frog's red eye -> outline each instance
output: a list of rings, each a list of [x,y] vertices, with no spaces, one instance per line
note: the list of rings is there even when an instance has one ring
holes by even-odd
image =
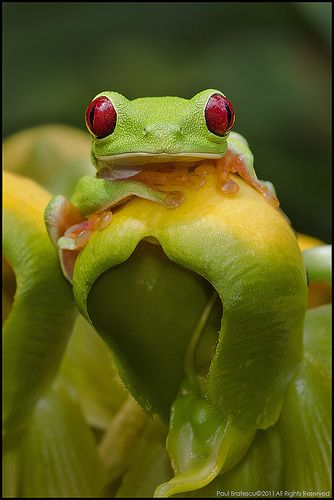
[[[86,120],[86,124],[90,132],[98,138],[103,138],[111,134],[114,130],[116,125],[117,115],[116,111],[110,100],[106,97],[102,96],[93,100],[87,108],[85,116]]]
[[[205,110],[205,117],[207,126],[209,131],[217,135],[222,136],[226,134],[233,126],[235,120],[235,116],[231,102],[225,97],[219,93],[215,93],[208,99]]]

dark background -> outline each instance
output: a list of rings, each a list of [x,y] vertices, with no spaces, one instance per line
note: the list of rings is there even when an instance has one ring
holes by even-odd
[[[90,100],[101,90],[115,90],[130,98],[155,95],[176,95],[188,98],[204,88],[216,88],[224,92],[233,103],[237,115],[235,129],[246,137],[255,156],[255,167],[259,177],[274,182],[283,210],[288,214],[296,230],[310,234],[329,242],[331,238],[330,225],[331,65],[331,4],[322,2],[258,3],[219,2],[141,3],[122,2],[8,3],[3,4],[4,77],[4,135],[43,123],[64,123],[84,128],[84,111]]]

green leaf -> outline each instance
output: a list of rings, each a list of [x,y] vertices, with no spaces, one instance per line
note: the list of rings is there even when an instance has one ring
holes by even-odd
[[[172,401],[183,378],[183,357],[194,328],[212,292],[212,287],[207,295],[198,293],[203,284],[198,276],[205,278],[217,290],[224,309],[219,339],[208,375],[208,398],[226,420],[232,414],[235,425],[245,430],[268,427],[277,420],[281,407],[284,390],[294,374],[301,358],[302,330],[306,304],[306,277],[303,263],[296,239],[285,218],[252,189],[238,180],[241,190],[235,198],[224,196],[216,190],[216,177],[208,177],[206,185],[200,189],[187,192],[185,202],[176,209],[171,210],[147,200],[136,198],[117,210],[107,228],[94,234],[79,255],[74,268],[73,287],[78,306],[85,317],[89,318],[117,356],[121,376],[129,389],[143,407],[158,412],[166,418]],[[143,265],[132,253],[144,238],[159,242],[167,258],[184,269],[191,269],[196,275],[188,279],[180,271],[163,271],[164,265],[172,269],[166,258],[162,264],[151,262],[147,267],[148,278],[135,271]],[[174,312],[168,328],[160,325],[160,319],[167,315],[167,308]],[[179,321],[185,314],[187,321]],[[128,314],[128,303],[132,314]],[[146,253],[155,251],[147,248]]]
[[[282,455],[280,439],[277,427],[275,426],[263,431],[258,431],[250,449],[245,458],[232,470],[220,476],[218,481],[219,485],[219,490],[243,490],[256,492],[258,490],[277,490],[281,484],[282,474]]]
[[[110,350],[93,328],[80,314],[76,321],[60,370],[60,374],[74,389],[78,397],[85,417],[89,424],[97,428],[104,429],[108,426],[111,420],[127,398],[128,394],[118,376]]]
[[[206,487],[189,493],[183,493],[183,496],[205,498],[217,498],[219,491],[221,496],[230,496],[231,491],[247,491],[243,496],[254,496],[258,490],[265,491],[276,491],[278,496],[285,490],[326,491],[330,490],[330,428],[331,424],[329,378],[331,363],[331,305],[325,305],[307,311],[305,320],[304,337],[304,360],[297,375],[290,384],[280,420],[272,427],[264,431],[258,431],[252,445],[244,458],[231,470],[220,475]]]
[[[205,188],[187,192],[185,202],[173,211],[147,200],[135,198],[115,212],[109,226],[94,234],[79,255],[74,268],[73,285],[75,297],[82,314],[88,317],[114,353],[121,378],[137,400],[147,411],[160,414],[167,422],[172,407],[168,448],[176,477],[157,488],[155,495],[167,496],[204,486],[223,470],[233,466],[245,453],[256,430],[267,428],[276,422],[280,413],[286,388],[296,372],[302,356],[302,331],[307,299],[306,277],[303,260],[295,237],[285,218],[257,193],[238,179],[241,188],[236,197],[222,196],[216,189],[216,177],[208,177]],[[196,384],[197,374],[201,375],[201,386],[195,394],[177,394],[184,376]],[[223,305],[221,326],[217,317],[211,319],[211,313],[221,313],[221,308],[209,308],[215,289]],[[198,350],[189,358],[189,346],[198,344]],[[192,415],[202,415],[202,420],[192,421]],[[217,336],[212,330],[213,325],[220,330]],[[208,331],[208,340],[202,341]]]
[[[172,477],[172,471],[165,444],[167,429],[157,418],[150,421],[135,447],[131,464],[127,471],[124,475],[120,486],[116,494],[116,498],[149,498],[153,497],[154,489],[161,483],[167,481]]]
[[[326,282],[331,284],[332,268],[331,263],[331,259],[332,249],[331,245],[320,246],[314,247],[303,252],[303,256],[308,275],[309,281],[312,282]]]
[[[64,125],[43,125],[23,130],[7,138],[3,145],[3,153],[4,169],[34,180],[50,192],[55,194],[71,195],[76,184],[83,175],[94,175],[95,170],[91,163],[90,156],[91,141],[88,134],[77,128]]]
[[[284,485],[287,490],[330,491],[331,452],[331,385],[327,374],[316,365],[306,356],[302,364],[298,375],[289,388],[279,423],[283,445],[284,463]]]
[[[264,491],[279,491],[282,487],[282,463],[283,461],[280,436],[276,425],[264,431],[257,431],[255,438],[249,450],[240,463],[235,466],[232,470],[220,475],[206,487],[184,495],[191,498],[216,498],[219,496],[231,497],[231,491],[245,492],[241,497],[254,497],[259,490]],[[250,492],[249,496],[246,492]]]
[[[2,476],[3,480],[2,493],[4,498],[8,498],[17,497],[18,484],[20,480],[19,473],[19,454],[17,448],[13,447],[3,447],[2,454]]]
[[[106,477],[100,460],[98,456],[93,438],[84,420],[77,402],[64,385],[58,385],[51,390],[38,401],[31,416],[28,428],[19,444],[13,449],[9,448],[8,453],[11,454],[15,453],[18,467],[16,481],[9,477],[10,486],[15,489],[15,496],[20,498],[45,498],[56,497],[60,498],[87,497],[96,497],[100,496]]]
[[[331,374],[332,362],[332,339],[331,335],[332,313],[332,304],[327,304],[308,310],[306,314],[304,328],[304,349],[307,356],[312,358],[314,362],[321,366],[321,370],[326,370],[329,376]]]
[[[88,302],[90,316],[94,325],[115,354],[121,377],[146,411],[160,412],[168,422],[170,407],[177,394],[183,374],[183,361],[187,346],[198,319],[198,312],[205,307],[212,290],[209,284],[192,273],[168,260],[159,246],[144,242],[138,246],[129,259],[122,265],[112,268],[100,277],[94,284],[94,292],[89,295]]]
[[[305,325],[305,349],[304,358],[297,376],[290,385],[288,389],[279,423],[280,432],[283,445],[284,463],[284,487],[289,490],[322,491],[330,491],[331,451],[331,392],[330,363],[331,325],[330,319],[331,307],[327,305],[307,311]]]
[[[120,479],[131,463],[133,456],[134,449],[138,440],[142,434],[149,421],[149,417],[131,396],[130,396],[117,413],[106,430],[99,443],[99,453],[105,465],[108,475],[108,482],[110,485],[119,484]]]
[[[70,287],[65,281],[60,269],[57,254],[46,232],[43,215],[44,209],[50,198],[49,194],[35,183],[25,178],[5,173],[4,220],[4,254],[14,271],[17,285],[13,307],[4,325],[3,343],[4,359],[3,371],[4,381],[4,429],[9,438],[24,430],[28,422],[29,416],[37,400],[49,386],[55,378],[77,314]]]
[[[240,431],[228,422],[224,422],[214,408],[203,398],[198,394],[193,393],[189,384],[185,383],[182,387],[179,396],[174,403],[172,408],[170,426],[167,442],[167,447],[175,473],[175,477],[159,486],[155,492],[154,497],[168,497],[172,495],[201,488],[212,481],[223,469],[227,470],[235,465],[245,453],[253,437],[253,433]]]

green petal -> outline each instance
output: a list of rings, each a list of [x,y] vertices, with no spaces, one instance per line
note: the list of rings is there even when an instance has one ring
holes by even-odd
[[[70,394],[64,386],[57,386],[42,397],[35,406],[28,429],[16,449],[8,451],[17,454],[18,472],[17,481],[10,483],[16,486],[15,496],[19,498],[43,498],[58,497],[62,498],[85,497],[96,497],[100,496],[106,477],[100,460],[97,454],[93,438],[84,421],[77,402]]]
[[[323,370],[326,370],[329,375],[331,374],[332,356],[332,338],[330,334],[332,321],[332,304],[327,304],[308,310],[306,314],[304,329],[304,345],[305,355],[312,357],[315,363],[319,364]]]
[[[33,180],[53,194],[71,195],[76,184],[83,175],[95,175],[95,170],[91,163],[90,156],[91,142],[88,134],[78,128],[62,125],[43,125],[23,130],[8,137],[3,144],[3,161],[5,170],[24,176]]]
[[[305,323],[305,351],[304,358],[297,376],[290,385],[288,389],[279,423],[279,427],[283,444],[284,462],[284,487],[289,490],[330,491],[331,459],[331,382],[329,370],[329,357],[331,338],[331,325],[330,318],[331,306],[322,306],[316,309],[312,309],[307,312]]]
[[[128,395],[117,374],[110,350],[87,321],[82,316],[78,316],[60,369],[60,375],[72,386],[76,393],[86,420],[93,426],[100,429],[105,429],[124,402]]]
[[[116,498],[152,498],[156,487],[161,483],[169,480],[172,474],[169,458],[166,450],[165,443],[167,429],[159,420],[155,419],[149,422],[139,441],[135,446],[130,466],[124,475],[119,488],[116,494]]]
[[[170,407],[179,389],[180,381],[183,377],[183,360],[187,346],[198,319],[198,311],[202,311],[211,293],[211,287],[204,281],[198,280],[196,275],[177,266],[166,258],[159,246],[145,242],[140,245],[123,265],[111,268],[96,281],[88,300],[91,319],[94,325],[115,354],[121,377],[130,391],[147,411],[159,412],[167,422],[169,418]]]
[[[303,256],[307,270],[308,276],[310,282],[326,282],[330,284],[331,282],[332,271],[331,266],[331,254],[332,249],[331,245],[325,245],[323,246],[318,246],[304,251]]]
[[[256,429],[264,429],[274,424],[279,416],[287,386],[297,371],[302,355],[302,333],[307,294],[305,268],[296,239],[285,218],[257,193],[238,179],[241,191],[234,197],[224,196],[216,190],[216,179],[208,176],[206,185],[196,191],[186,191],[186,201],[173,211],[147,200],[135,198],[115,212],[108,227],[94,234],[79,255],[74,268],[73,289],[80,310],[94,325],[115,354],[120,374],[129,390],[147,411],[158,413],[167,421],[169,412],[173,407],[168,447],[176,477],[156,489],[155,496],[168,496],[204,486],[223,470],[233,466],[245,454]],[[217,337],[211,333],[209,342],[202,340],[209,324],[217,325],[217,319],[207,315],[202,329],[196,330],[212,298],[213,289],[217,291],[223,306],[221,327]],[[203,385],[198,394],[176,396],[184,376],[197,379],[199,352],[203,349],[205,359],[201,361]],[[201,422],[191,422],[198,406],[206,413]],[[196,339],[199,348],[189,363],[187,352]]]
[[[182,496],[205,498],[230,497],[232,491],[244,492],[243,497],[254,497],[259,490],[276,492],[274,496],[283,496],[284,490],[326,491],[330,490],[330,424],[331,420],[330,409],[329,374],[331,358],[330,354],[331,334],[330,330],[331,320],[331,304],[308,310],[305,320],[304,341],[304,360],[297,375],[290,385],[281,418],[276,425],[264,431],[258,431],[252,445],[244,458],[231,470],[220,475],[206,487]]]
[[[170,427],[167,443],[167,448],[172,460],[173,468],[176,474],[174,478],[160,485],[155,492],[155,497],[169,497],[174,494],[181,493],[201,488],[213,480],[223,469],[227,470],[235,465],[245,453],[253,437],[253,433],[242,433],[229,423],[225,424],[212,406],[204,399],[190,391],[187,383],[181,390],[181,394],[176,400],[172,408]]]
[[[170,210],[146,200],[135,198],[115,213],[112,221],[107,228],[94,234],[77,259],[73,281],[76,300],[83,314],[91,319],[98,330],[113,348],[118,358],[122,377],[137,399],[144,405],[165,415],[176,387],[182,380],[182,358],[192,334],[191,326],[182,324],[183,334],[177,336],[174,352],[170,357],[170,344],[174,343],[172,330],[167,334],[154,320],[158,307],[164,307],[164,296],[156,300],[158,288],[136,309],[134,297],[139,297],[141,292],[136,293],[137,282],[129,277],[136,267],[118,266],[129,258],[140,241],[146,237],[158,239],[167,258],[207,279],[217,291],[223,304],[224,311],[218,345],[209,372],[209,399],[226,420],[232,415],[235,425],[245,430],[268,427],[277,420],[282,402],[283,392],[295,372],[301,357],[302,329],[306,303],[306,282],[304,266],[295,236],[282,215],[263,200],[261,196],[238,179],[241,188],[238,196],[229,198],[216,191],[215,179],[209,180],[200,190],[186,192],[186,201],[178,208]],[[156,378],[159,368],[166,380],[171,380],[172,390]],[[169,295],[177,297],[180,284],[176,281],[174,286],[168,285]],[[179,306],[175,309],[177,317],[182,317],[186,307]],[[132,321],[126,316],[126,303],[131,304]],[[198,304],[197,319],[205,305]],[[115,320],[120,309],[122,316]],[[163,286],[162,277],[158,286]],[[185,304],[186,297],[180,299]]]
[[[331,402],[330,395],[331,387],[329,377],[310,360],[306,358],[302,364],[300,372],[288,391],[279,424],[283,443],[284,463],[284,485],[286,489],[291,490],[301,489],[307,491],[328,491],[330,487],[331,455]]]
[[[43,211],[50,198],[49,194],[30,180],[11,174],[6,173],[4,178],[5,184],[4,213],[4,254],[15,273],[17,285],[13,307],[4,326],[3,348],[4,352],[4,430],[12,435],[19,431],[24,430],[35,402],[55,378],[77,313],[70,289],[61,272],[56,252],[47,234],[44,224]]]
[[[108,474],[108,488],[115,488],[119,483],[124,473],[129,467],[133,459],[134,450],[137,443],[150,420],[148,416],[138,404],[134,400],[130,395],[111,421],[100,441],[98,446],[99,452]]]
[[[194,498],[215,498],[224,496],[231,499],[231,492],[243,492],[242,497],[254,497],[258,496],[257,492],[262,491],[266,491],[277,492],[276,496],[284,496],[279,493],[283,489],[282,470],[283,457],[282,456],[281,441],[277,425],[264,431],[258,431],[254,440],[247,454],[240,463],[235,466],[232,470],[218,476],[214,481],[204,488],[192,492],[183,496]]]

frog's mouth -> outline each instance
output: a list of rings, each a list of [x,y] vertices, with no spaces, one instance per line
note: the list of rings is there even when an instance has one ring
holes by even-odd
[[[137,153],[126,153],[117,155],[105,156],[95,156],[94,158],[96,167],[98,172],[96,177],[113,180],[120,179],[125,179],[136,175],[143,171],[156,170],[163,167],[186,168],[191,171],[202,162],[206,160],[210,160],[214,161],[223,158],[225,154],[195,153],[159,153],[155,154],[143,152]]]

